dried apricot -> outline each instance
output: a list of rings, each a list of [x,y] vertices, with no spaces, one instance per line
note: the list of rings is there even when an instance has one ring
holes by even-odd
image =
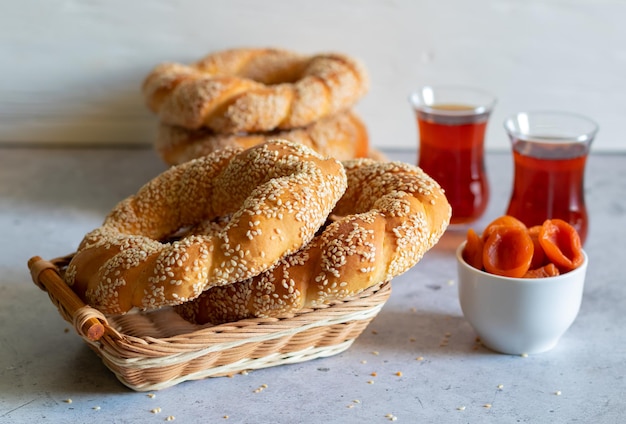
[[[560,275],[560,270],[552,263],[543,266],[539,268],[528,270],[524,276],[524,278],[543,278],[556,276]]]
[[[529,234],[533,242],[534,248],[533,257],[531,261],[530,269],[533,270],[541,267],[546,264],[546,256],[541,245],[538,239],[541,226],[533,226],[528,229]]]
[[[464,260],[471,266],[477,269],[483,270],[483,247],[484,245],[483,240],[474,230],[470,228],[467,233],[467,241],[462,252]]]
[[[527,229],[526,225],[515,217],[508,215],[503,215],[490,222],[483,232],[482,235],[483,241],[486,241],[493,231],[501,227],[518,227],[523,229]]]
[[[562,272],[566,272],[575,269],[583,263],[584,259],[581,240],[575,228],[565,221],[558,219],[548,219],[543,223],[539,232],[538,239],[548,259],[556,265]]]
[[[518,226],[496,226],[485,241],[483,252],[483,264],[486,271],[493,274],[509,277],[519,278],[524,276],[528,270],[533,256],[534,246],[531,238],[525,226],[522,228]]]

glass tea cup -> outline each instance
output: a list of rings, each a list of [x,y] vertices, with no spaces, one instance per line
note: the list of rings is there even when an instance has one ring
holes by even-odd
[[[411,94],[409,99],[417,119],[419,138],[419,147],[418,166],[437,181],[444,189],[452,210],[451,225],[467,224],[481,217],[487,206],[489,199],[489,184],[486,174],[484,162],[484,143],[486,128],[490,114],[497,99],[489,93],[477,89],[453,86],[425,86]]]
[[[598,125],[587,117],[565,112],[537,111],[518,113],[506,119],[504,125],[512,145],[514,169],[513,189],[506,214],[514,216],[529,226],[540,225],[547,219],[558,218],[570,223],[578,232],[583,243],[586,239],[588,228],[588,216],[584,196],[584,171],[591,144],[598,130]]]

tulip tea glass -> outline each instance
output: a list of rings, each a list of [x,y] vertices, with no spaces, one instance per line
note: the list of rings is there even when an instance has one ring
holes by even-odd
[[[588,217],[584,196],[584,170],[590,146],[599,128],[595,122],[583,116],[561,112],[523,112],[505,119],[504,125],[512,144],[514,164],[514,177],[512,193],[508,207],[507,213],[519,219],[528,226],[540,225],[547,219],[558,218],[570,223],[578,232],[583,243],[586,239],[588,228]]]
[[[491,94],[471,88],[448,86],[435,87],[426,86],[410,95],[410,101],[416,115],[419,133],[419,152],[418,165],[441,185],[452,208],[451,225],[469,223],[479,218],[485,211],[489,198],[489,187],[484,164],[484,142],[487,123],[496,100]]]

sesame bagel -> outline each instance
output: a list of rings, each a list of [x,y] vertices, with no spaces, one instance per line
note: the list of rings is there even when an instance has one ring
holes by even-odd
[[[343,162],[347,174],[348,188],[333,210],[332,219],[320,234],[301,250],[280,260],[275,267],[246,281],[207,290],[196,300],[177,306],[176,310],[187,320],[197,323],[223,323],[250,317],[277,317],[296,312],[304,308],[350,297],[368,288],[389,280],[403,273],[416,264],[431,247],[436,244],[448,225],[451,213],[451,208],[440,186],[419,168],[408,164],[396,162],[380,162],[369,159],[358,159]]]
[[[86,235],[67,269],[66,281],[85,302],[107,314],[125,313],[133,307],[148,309],[189,301],[208,288],[232,283],[252,277],[268,269],[284,256],[295,252],[312,239],[346,188],[345,171],[338,160],[324,158],[306,146],[284,141],[272,141],[247,149],[224,149],[207,156],[173,167],[146,184],[134,195],[120,202],[107,216],[102,226]],[[197,234],[188,230],[198,224],[212,221],[227,223],[213,226],[220,229],[209,234]]]
[[[363,66],[354,59],[344,55],[335,53],[312,55],[301,55],[290,51],[264,48],[238,48],[213,53],[192,64],[164,63],[155,67],[144,80],[142,91],[147,105],[164,123],[194,129],[206,127],[218,133],[265,132],[277,129],[290,129],[306,126],[321,118],[351,107],[365,94],[368,88],[368,78]]]
[[[369,144],[367,129],[361,119],[355,114],[351,112],[342,112],[321,119],[303,128],[265,133],[243,134],[219,134],[205,128],[194,130],[164,124],[160,124],[155,145],[155,149],[163,160],[170,165],[176,165],[227,147],[239,147],[248,148],[272,139],[284,139],[305,145],[325,156],[330,156],[339,160],[344,160],[368,156]]]

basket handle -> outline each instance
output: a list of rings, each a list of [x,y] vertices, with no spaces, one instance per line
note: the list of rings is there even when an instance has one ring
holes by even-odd
[[[42,289],[52,295],[66,311],[79,327],[77,330],[91,340],[96,341],[100,339],[105,333],[105,327],[101,320],[102,315],[96,310],[86,305],[64,281],[61,277],[56,266],[52,262],[45,260],[38,256],[34,256],[28,262],[28,266],[34,283]],[[80,320],[76,322],[76,318],[80,315]]]

